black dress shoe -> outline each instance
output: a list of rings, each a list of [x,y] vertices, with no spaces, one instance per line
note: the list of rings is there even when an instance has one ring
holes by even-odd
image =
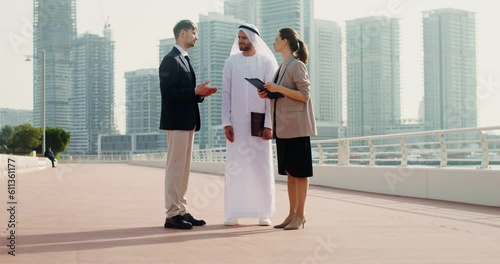
[[[183,220],[188,222],[192,224],[194,226],[202,226],[206,224],[207,223],[203,220],[200,220],[194,219],[192,215],[188,213],[187,213],[183,215]]]
[[[189,222],[184,220],[182,216],[178,215],[166,219],[164,226],[166,228],[185,229],[192,229],[193,225]]]

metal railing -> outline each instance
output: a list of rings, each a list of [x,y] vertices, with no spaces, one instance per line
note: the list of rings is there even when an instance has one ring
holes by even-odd
[[[133,155],[125,154],[121,154],[123,155],[59,155],[59,161],[68,162],[91,162],[95,161],[104,162],[126,162],[132,160],[133,160]]]
[[[500,136],[489,138],[486,133],[500,132],[500,126],[490,127],[446,130],[430,131],[410,133],[327,140],[315,140],[311,142],[314,163],[318,165],[337,165],[341,166],[358,165],[374,166],[379,165],[397,166],[422,165],[443,167],[452,166],[474,165],[480,168],[488,168],[492,164],[500,164]],[[60,156],[62,161],[118,161],[141,160],[166,160],[166,153],[149,153],[147,154],[76,156]],[[202,150],[194,150],[192,156],[194,162],[226,162],[226,148],[214,148]],[[273,151],[276,156],[276,148],[273,144]]]
[[[496,137],[488,139],[485,132],[500,132],[500,125],[495,127],[443,130],[396,134],[342,139],[313,141],[313,154],[315,161],[319,164],[335,164],[344,166],[354,164],[373,166],[378,165],[394,165],[398,166],[419,165],[433,165],[441,167],[467,165],[479,165],[479,168],[488,168],[490,164],[500,164],[500,138]]]

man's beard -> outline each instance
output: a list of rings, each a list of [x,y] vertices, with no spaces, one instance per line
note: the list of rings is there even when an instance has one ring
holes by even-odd
[[[251,47],[247,45],[248,46],[240,45],[239,46],[240,51],[248,51],[252,48]]]

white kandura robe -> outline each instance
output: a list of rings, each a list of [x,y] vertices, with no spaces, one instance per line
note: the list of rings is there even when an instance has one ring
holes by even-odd
[[[268,57],[257,54],[247,57],[239,53],[230,57],[226,60],[224,68],[222,97],[223,95],[222,119],[223,127],[232,125],[234,133],[234,143],[226,141],[225,199],[224,214],[225,218],[252,218],[271,217],[275,211],[274,182],[274,172],[272,158],[272,141],[257,137],[251,136],[251,112],[265,113],[265,127],[272,128],[270,99],[262,99],[258,96],[257,89],[243,78],[258,78],[265,82],[271,82],[277,68]]]

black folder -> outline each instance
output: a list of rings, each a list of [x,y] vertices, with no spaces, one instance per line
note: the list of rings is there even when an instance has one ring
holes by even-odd
[[[261,137],[263,136],[264,128],[265,115],[266,114],[262,113],[251,112],[251,134],[252,136]]]

